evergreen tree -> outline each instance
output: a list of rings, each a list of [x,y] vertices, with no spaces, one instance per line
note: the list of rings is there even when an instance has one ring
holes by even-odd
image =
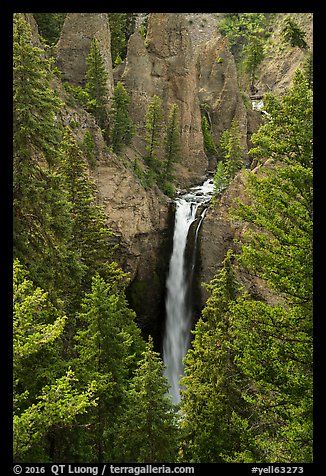
[[[76,388],[74,373],[70,369],[63,375],[64,369],[60,363],[58,342],[65,326],[66,318],[61,311],[55,308],[48,299],[48,294],[40,288],[35,288],[18,259],[14,261],[13,309],[13,384],[14,417],[13,422],[14,444],[14,461],[36,462],[47,461],[51,458],[50,443],[50,437],[52,430],[58,426],[64,427],[71,424],[78,414],[85,412],[89,407],[96,404],[94,397],[94,382],[90,383],[86,389],[82,390]]]
[[[86,421],[82,420],[80,425],[87,424],[92,428],[86,445],[84,432],[74,433],[74,437],[83,441],[84,446],[82,458],[89,458],[93,461],[101,462],[112,459],[112,449],[115,436],[113,429],[114,422],[121,411],[120,407],[122,399],[128,380],[130,379],[143,350],[143,341],[140,335],[140,331],[134,321],[136,315],[128,307],[125,295],[125,276],[119,268],[111,264],[111,278],[107,283],[99,275],[93,276],[91,292],[86,294],[82,304],[82,311],[77,315],[78,329],[75,340],[75,348],[77,355],[75,363],[76,373],[82,383],[96,380],[98,388],[97,392],[98,402],[97,408],[87,415]],[[78,448],[80,444],[74,444]]]
[[[249,173],[248,188],[254,200],[253,205],[238,204],[236,216],[251,222],[253,226],[248,229],[248,244],[242,247],[242,261],[262,277],[267,280],[272,287],[283,294],[293,303],[299,303],[311,311],[312,301],[312,227],[313,205],[313,174],[312,170],[313,160],[312,93],[299,70],[295,76],[293,86],[287,95],[280,99],[269,96],[266,105],[271,116],[267,123],[261,126],[253,138],[254,148],[249,152],[256,157],[270,157],[275,163],[274,169],[261,178]]]
[[[204,144],[204,148],[205,152],[209,159],[217,155],[217,150],[214,141],[212,137],[207,119],[205,115],[204,115],[202,119],[202,129]]]
[[[250,79],[250,85],[251,91],[255,89],[254,83],[256,78],[256,74],[259,66],[264,58],[264,40],[259,37],[253,37],[243,49],[245,57],[244,62],[245,70],[249,73]]]
[[[312,334],[312,327],[306,314],[300,306],[277,305],[272,306],[260,301],[240,299],[233,306],[230,320],[233,337],[233,350],[236,356],[236,366],[246,376],[248,383],[242,390],[242,398],[247,402],[248,412],[245,418],[238,415],[232,422],[243,434],[242,450],[235,452],[230,459],[232,461],[253,462],[274,462],[283,461],[289,464],[291,461],[306,462],[312,461]]]
[[[172,183],[174,179],[173,172],[173,163],[180,161],[181,154],[180,133],[179,125],[178,120],[178,108],[176,104],[173,104],[170,111],[168,121],[165,143],[165,156],[161,180],[164,188],[166,189],[167,185]]]
[[[312,280],[312,192],[313,188],[312,157],[312,93],[302,73],[298,71],[295,75],[292,89],[280,99],[269,95],[266,104],[270,116],[266,124],[262,125],[253,139],[254,147],[250,153],[261,159],[269,156],[274,162],[273,169],[259,177],[251,173],[248,178],[248,190],[252,200],[251,204],[239,204],[233,215],[236,220],[243,219],[248,227],[238,260],[247,271],[265,280],[283,299],[283,305],[271,306],[257,302],[239,302],[234,308],[233,327],[236,340],[237,364],[252,381],[246,399],[253,407],[253,416],[251,424],[255,429],[255,444],[259,451],[261,460],[274,462],[279,460],[308,462],[312,460],[312,300],[313,293]]]
[[[283,39],[284,43],[290,44],[291,47],[298,47],[302,49],[307,49],[308,46],[304,38],[306,34],[305,33],[294,20],[288,17],[284,21],[282,31]]]
[[[244,384],[244,380],[234,364],[234,353],[232,347],[232,339],[229,327],[229,311],[232,304],[236,299],[240,291],[232,264],[233,257],[230,251],[223,263],[223,268],[211,282],[208,288],[212,293],[193,332],[195,336],[192,343],[192,347],[187,353],[185,360],[185,374],[180,383],[186,388],[182,391],[181,410],[181,423],[182,439],[180,451],[180,460],[187,462],[224,462],[228,453],[241,449],[241,433],[232,423],[233,415],[238,413],[246,415],[246,404],[241,395],[241,389]]]
[[[293,88],[280,99],[268,96],[268,120],[255,135],[252,153],[259,158],[271,157],[274,162],[273,168],[259,177],[252,173],[248,174],[248,192],[251,203],[239,203],[232,213],[236,220],[243,220],[246,230],[237,260],[245,272],[265,280],[265,285],[277,291],[278,305],[253,299],[248,293],[237,294],[230,272],[225,271],[211,282],[212,297],[207,301],[202,317],[196,325],[193,347],[187,354],[182,409],[183,443],[181,447],[181,460],[197,462],[272,462],[312,462],[312,122],[312,94],[301,72],[295,74]]]
[[[119,80],[114,90],[112,101],[112,107],[110,111],[111,119],[111,127],[110,140],[113,151],[117,153],[121,152],[123,146],[128,145],[130,142],[134,132],[134,126],[129,114],[128,106],[129,108],[130,99],[128,94],[122,83]]]
[[[56,44],[60,36],[63,25],[66,15],[66,13],[32,13],[38,25],[38,28],[41,35],[46,41],[50,46]]]
[[[152,170],[156,177],[159,177],[161,169],[161,163],[157,156],[157,151],[162,142],[163,122],[163,113],[162,102],[158,95],[154,95],[151,99],[148,107],[145,120],[146,120],[146,135],[145,140],[147,144],[146,148],[147,154],[145,158],[147,164]]]
[[[176,457],[178,437],[176,409],[167,395],[168,385],[166,378],[163,374],[163,364],[158,353],[153,351],[153,341],[150,337],[138,367],[127,391],[123,410],[116,426],[116,436],[115,449],[117,462],[150,463],[174,462]]]
[[[221,193],[227,186],[229,183],[229,181],[223,160],[220,160],[217,165],[213,180],[214,186],[214,190],[215,194]]]
[[[303,65],[303,70],[304,76],[308,84],[309,89],[313,89],[313,55],[311,51],[308,51],[306,58]]]
[[[32,46],[30,27],[19,14],[14,14],[14,41],[13,58],[14,62],[13,97],[13,170],[14,246],[14,255],[29,267],[34,282],[46,288],[52,294],[66,286],[68,275],[67,269],[78,268],[77,258],[68,252],[64,243],[71,235],[70,208],[61,177],[56,168],[59,161],[58,147],[62,136],[56,120],[56,115],[62,104],[50,86],[52,78],[52,60],[45,59],[44,50]]]
[[[225,16],[219,24],[219,29],[224,36],[227,36],[231,51],[234,54],[237,62],[245,57],[244,48],[251,42],[259,39],[264,42],[268,36],[268,31],[269,13],[236,13],[234,14],[225,14]]]
[[[268,119],[260,128],[259,133],[251,135],[254,147],[249,152],[251,156],[264,159],[268,157],[274,162],[281,162],[300,165],[306,169],[312,167],[313,147],[312,133],[313,127],[313,118],[312,114],[313,102],[313,94],[303,73],[297,69],[293,79],[293,85],[289,92],[280,99],[269,93],[264,96],[264,107],[269,114]]]
[[[88,129],[85,133],[83,141],[81,147],[85,155],[91,169],[95,169],[96,167],[96,161],[95,154],[96,148],[93,136],[89,130]]]
[[[71,205],[72,234],[71,238],[67,244],[69,250],[78,254],[84,270],[82,278],[83,282],[83,289],[88,289],[91,278],[96,272],[101,271],[105,273],[105,263],[111,260],[112,248],[109,241],[112,236],[112,231],[107,227],[106,222],[107,218],[102,208],[96,204],[96,189],[95,185],[88,177],[86,164],[83,158],[81,150],[73,137],[70,129],[66,128],[60,150],[62,155],[62,163],[61,168],[64,179],[69,201]],[[80,290],[81,280],[79,279],[74,283],[77,287],[75,291]],[[69,278],[74,282],[71,273]]]
[[[124,60],[126,56],[128,39],[135,29],[136,13],[108,13],[109,19],[110,28],[111,36],[111,49],[112,61],[114,65],[120,64]]]
[[[105,133],[108,126],[108,90],[107,85],[108,75],[98,42],[94,37],[91,42],[90,51],[86,61],[87,65],[86,74],[86,85],[85,89],[89,96],[88,107],[89,111],[93,114],[98,124]]]
[[[237,120],[233,119],[231,123],[231,127],[229,130],[225,130],[221,135],[220,140],[218,145],[221,157],[218,163],[214,178],[214,182],[215,192],[218,193],[222,191],[230,182],[242,165],[243,161],[244,151],[241,142],[241,131]]]

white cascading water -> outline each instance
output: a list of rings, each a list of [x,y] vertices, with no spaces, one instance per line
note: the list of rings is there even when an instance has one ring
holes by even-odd
[[[191,188],[187,193],[179,195],[176,201],[173,246],[166,286],[167,291],[166,300],[166,316],[165,331],[163,341],[163,358],[166,368],[165,373],[170,385],[169,393],[174,403],[179,403],[181,399],[179,382],[183,372],[183,361],[190,344],[190,334],[192,322],[192,310],[189,305],[187,298],[190,289],[195,263],[197,242],[199,229],[207,209],[204,209],[198,218],[196,214],[199,206],[208,203],[213,193],[213,179],[208,179],[202,185]],[[190,266],[186,266],[185,253],[189,229],[197,218],[198,222],[193,245],[192,260]]]

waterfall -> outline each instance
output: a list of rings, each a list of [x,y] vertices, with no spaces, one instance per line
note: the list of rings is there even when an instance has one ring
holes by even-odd
[[[213,191],[213,179],[208,179],[202,185],[194,187],[187,193],[179,195],[175,202],[176,207],[175,216],[172,254],[170,260],[168,277],[166,283],[166,318],[163,342],[163,358],[166,368],[165,374],[170,384],[170,394],[174,403],[180,403],[180,386],[179,381],[183,373],[183,359],[190,345],[190,335],[192,320],[192,309],[187,297],[191,291],[195,264],[198,235],[200,226],[205,215],[205,208],[197,218],[197,210],[200,205],[208,203]],[[187,266],[185,254],[189,230],[194,220],[198,220],[191,256],[191,264]]]

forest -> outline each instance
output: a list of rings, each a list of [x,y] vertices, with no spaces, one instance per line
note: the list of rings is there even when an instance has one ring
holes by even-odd
[[[245,182],[246,201],[239,194],[228,210],[228,219],[244,230],[229,248],[212,280],[203,285],[209,295],[191,332],[193,338],[184,360],[180,404],[172,403],[160,345],[142,323],[132,295],[130,273],[117,258],[124,253],[101,200],[94,178],[99,169],[97,136],[89,129],[84,130],[82,139],[77,134],[81,125],[71,120],[68,126],[61,118],[65,108],[80,110],[96,124],[107,154],[118,160],[146,194],[154,194],[172,204],[180,187],[179,173],[183,150],[180,104],[173,100],[167,105],[157,93],[150,96],[141,132],[130,111],[131,92],[120,77],[107,100],[108,74],[98,39],[92,38],[86,60],[83,85],[65,81],[55,60],[56,49],[67,13],[33,13],[33,18],[39,29],[38,45],[26,14],[13,14],[13,429],[14,462],[57,463],[309,463],[313,462],[313,143],[313,89],[312,56],[302,28],[289,16],[282,23],[283,48],[302,52],[306,60],[293,74],[291,86],[281,95],[268,92],[263,97],[264,112],[256,131],[252,133],[250,150],[244,151],[241,123],[235,116],[218,138],[212,130],[209,105],[201,104],[201,127],[202,141],[206,157],[214,162],[214,194],[208,207],[215,211],[238,176]],[[268,38],[268,27],[278,14],[233,14],[223,14],[218,27],[237,65],[237,71],[250,94],[254,93]],[[136,14],[109,13],[112,67],[116,71],[126,60],[129,39],[137,27],[148,50],[152,45],[147,33],[147,16],[136,26]],[[270,301],[257,296],[246,283],[254,276],[276,298]],[[142,135],[144,153],[127,161],[126,149]],[[218,54],[214,67],[223,67],[223,56]]]

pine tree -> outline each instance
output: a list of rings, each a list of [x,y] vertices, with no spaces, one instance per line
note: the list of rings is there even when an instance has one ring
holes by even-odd
[[[253,417],[251,425],[247,422],[248,431],[253,426],[256,430],[251,432],[262,460],[273,462],[281,460],[289,462],[293,460],[307,462],[312,461],[312,275],[312,196],[313,186],[312,157],[312,93],[302,73],[298,71],[295,75],[292,89],[280,99],[268,95],[266,104],[270,119],[261,126],[253,139],[254,147],[250,153],[261,159],[269,156],[274,162],[273,168],[259,177],[252,173],[248,174],[248,191],[251,197],[251,204],[240,203],[233,212],[233,218],[244,221],[247,228],[238,260],[247,271],[261,278],[282,297],[282,304],[271,306],[255,301],[238,303],[234,308],[233,326],[238,367],[252,380],[246,399],[251,404]]]
[[[58,41],[63,25],[67,13],[32,13],[38,25],[39,32],[46,41],[50,46],[54,45]]]
[[[88,129],[85,133],[83,141],[81,145],[81,147],[88,162],[91,169],[95,169],[96,167],[96,159],[95,155],[96,151],[96,148],[93,136],[89,130]]]
[[[176,458],[178,438],[176,409],[167,395],[168,383],[163,373],[163,364],[158,353],[153,350],[153,341],[150,337],[138,367],[127,391],[123,410],[116,426],[115,457],[118,462],[151,463],[174,462]]]
[[[241,433],[232,423],[232,418],[238,412],[242,415],[246,415],[246,404],[241,395],[241,388],[245,383],[234,364],[234,353],[232,347],[232,337],[230,333],[229,314],[232,304],[240,293],[240,289],[236,279],[232,263],[233,257],[229,251],[223,263],[223,268],[207,287],[212,293],[206,304],[201,317],[195,327],[192,347],[187,353],[185,360],[185,375],[180,382],[183,386],[181,405],[181,427],[182,437],[180,453],[181,461],[194,462],[224,462],[228,454],[241,448]]]
[[[111,278],[107,283],[99,275],[93,276],[91,292],[86,294],[83,300],[81,312],[77,314],[78,329],[75,339],[75,348],[77,355],[74,365],[77,375],[83,384],[96,379],[98,388],[97,392],[98,402],[97,408],[81,423],[91,426],[92,430],[87,445],[91,448],[89,457],[98,462],[112,459],[112,449],[115,436],[113,430],[114,423],[121,410],[120,406],[127,383],[136,367],[137,362],[140,358],[143,347],[143,341],[140,335],[140,331],[134,321],[136,314],[128,307],[125,295],[125,276],[120,269],[111,264]],[[83,440],[86,436],[79,432],[77,436]]]
[[[154,95],[151,99],[148,107],[145,120],[146,120],[146,135],[145,140],[147,144],[146,148],[147,154],[145,158],[146,162],[151,169],[154,173],[156,177],[159,177],[161,170],[161,163],[157,156],[157,152],[160,145],[162,141],[163,123],[163,115],[162,102],[158,95]]]
[[[56,168],[59,162],[58,147],[62,136],[55,117],[62,104],[50,86],[52,78],[52,60],[45,59],[44,50],[32,46],[31,29],[19,13],[14,18],[14,42],[13,57],[14,61],[13,100],[13,162],[14,234],[14,255],[29,266],[33,280],[53,294],[67,285],[67,267],[71,268],[77,266],[76,258],[67,252],[65,241],[69,239],[71,232],[70,208],[61,177]]]
[[[257,36],[253,36],[246,46],[243,49],[244,57],[245,55],[244,62],[245,70],[249,73],[250,79],[250,84],[251,90],[254,90],[255,86],[254,85],[258,68],[264,58],[264,39]]]
[[[71,312],[79,302],[82,292],[89,289],[91,282],[91,278],[96,272],[100,272],[104,276],[106,272],[106,263],[111,261],[113,248],[111,240],[113,234],[106,224],[107,217],[102,207],[96,204],[96,186],[88,176],[87,166],[81,150],[73,137],[70,129],[66,127],[59,151],[62,158],[60,169],[63,179],[63,185],[67,195],[67,199],[70,205],[70,218],[72,225],[72,233],[66,243],[67,250],[72,256],[77,256],[79,265],[77,271],[72,268],[69,273],[69,282],[66,286],[65,294],[67,303]]]
[[[298,47],[302,49],[307,49],[308,46],[304,38],[306,35],[305,33],[294,20],[288,17],[284,21],[282,31],[283,39],[284,43],[287,43],[291,45],[291,47]]]
[[[310,51],[308,52],[303,65],[303,70],[304,76],[308,84],[309,89],[313,89],[313,55],[311,51]]]
[[[86,85],[85,89],[89,96],[88,107],[89,111],[94,114],[96,121],[101,128],[105,133],[108,126],[108,89],[107,85],[108,75],[98,42],[94,37],[91,42],[90,50],[86,60],[87,65],[86,74]]]
[[[124,146],[129,144],[134,132],[134,126],[129,114],[128,106],[129,108],[130,99],[128,94],[122,83],[118,81],[113,93],[112,103],[112,107],[110,111],[111,119],[111,124],[110,141],[113,151],[117,153],[121,152]]]
[[[165,143],[165,155],[163,168],[162,175],[161,179],[163,184],[172,183],[174,179],[173,172],[173,167],[174,163],[179,161],[181,152],[180,136],[180,132],[178,120],[178,108],[176,104],[173,104],[170,110],[168,121]]]
[[[14,444],[14,455],[15,461],[48,461],[49,455],[49,443],[51,432],[58,426],[63,427],[72,423],[78,414],[85,412],[89,407],[96,404],[94,397],[94,381],[82,390],[76,388],[76,378],[71,370],[66,371],[59,358],[60,340],[67,318],[60,310],[55,308],[48,298],[48,294],[39,287],[35,287],[18,259],[14,263],[13,308],[13,377],[14,383],[13,390],[14,412],[13,422]]]
[[[125,58],[126,54],[127,46],[127,37],[126,33],[127,23],[127,13],[108,13],[111,35],[111,51],[112,61],[114,65],[118,57]]]
[[[217,155],[217,149],[211,134],[208,122],[206,116],[204,115],[202,119],[202,129],[204,144],[204,149],[207,156],[209,158],[213,157]]]
[[[232,119],[230,130],[225,130],[221,135],[218,145],[221,157],[218,163],[214,177],[214,185],[216,194],[223,191],[241,167],[243,162],[244,151],[241,142],[241,133],[237,119]]]

